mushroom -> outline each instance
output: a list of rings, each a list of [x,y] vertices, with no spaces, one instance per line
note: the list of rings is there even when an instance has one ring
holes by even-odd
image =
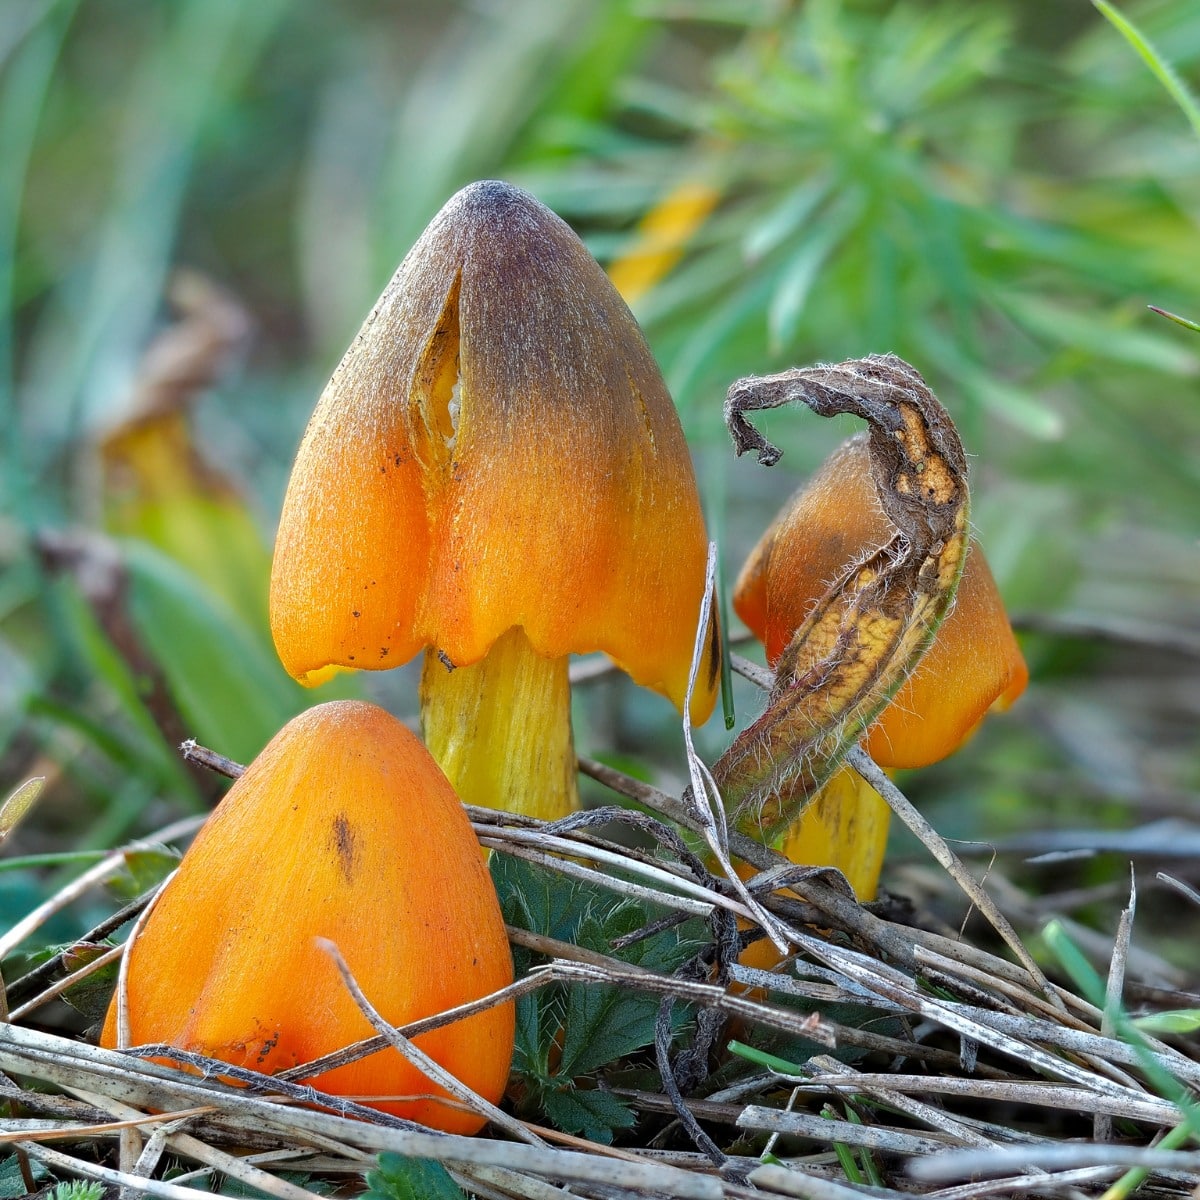
[[[972,542],[954,605],[940,626],[934,642],[865,737],[865,746],[878,764],[888,768],[920,767],[940,760],[964,744],[991,707],[1006,707],[1024,691],[1029,675],[983,552]],[[849,563],[886,542],[893,531],[880,506],[870,470],[867,434],[859,434],[846,441],[830,456],[810,482],[790,499],[748,558],[735,587],[734,610],[765,647],[767,662],[773,666],[831,579]],[[786,833],[780,848],[798,863],[836,866],[846,874],[860,899],[873,899],[885,848],[889,811],[881,798],[849,768],[840,768]]]
[[[465,811],[436,764],[412,733],[386,711],[364,702],[344,701],[316,705],[287,724],[238,779],[203,827],[126,951],[123,1021],[120,989],[109,1009],[101,1037],[102,1045],[164,1043],[269,1074],[305,1063],[374,1034],[318,938],[333,942],[365,995],[386,1020],[397,1026],[476,1000],[512,982],[513,966],[499,904]],[[483,1124],[482,1116],[465,1111],[392,1047],[305,1080],[318,1088],[448,1132],[473,1133]],[[514,1009],[509,1002],[416,1037],[414,1043],[475,1092],[495,1103],[506,1086],[514,1039]]]
[[[272,571],[271,620],[277,649],[288,672],[305,682],[319,682],[331,667],[384,669],[426,650],[420,700],[426,742],[465,801],[554,819],[577,806],[567,670],[569,654],[603,650],[636,680],[683,706],[705,576],[706,538],[690,458],[673,404],[638,326],[604,273],[565,223],[528,194],[503,182],[467,186],[449,201],[410,251],[331,379],[302,440],[284,502]],[[715,631],[709,631],[709,650],[689,713],[698,723],[710,714],[718,676]]]

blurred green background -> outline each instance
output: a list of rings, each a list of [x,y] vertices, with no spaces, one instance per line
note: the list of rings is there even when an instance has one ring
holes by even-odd
[[[500,0],[471,4],[353,0],[6,0],[0,21],[0,793],[34,773],[49,776],[45,797],[15,842],[18,853],[104,847],[211,803],[219,785],[181,764],[174,745],[186,735],[245,761],[298,709],[328,696],[296,688],[277,665],[264,618],[270,540],[292,454],[321,387],[401,257],[449,194],[472,179],[499,176],[525,186],[567,218],[606,265],[638,244],[639,221],[657,211],[680,253],[633,302],[678,403],[729,578],[780,503],[852,427],[780,411],[764,424],[787,455],[771,472],[733,456],[720,419],[724,391],[736,376],[891,349],[919,367],[957,420],[972,457],[976,527],[1023,638],[1034,676],[1029,694],[953,760],[904,781],[946,835],[1051,849],[1050,829],[1091,829],[1105,854],[1072,868],[1071,882],[1113,899],[1127,885],[1128,830],[1151,825],[1136,859],[1153,896],[1155,866],[1196,884],[1200,859],[1200,551],[1200,335],[1147,311],[1148,304],[1200,317],[1200,136],[1151,72],[1090,4],[736,0]],[[679,784],[683,749],[667,702],[611,679],[579,691],[577,745]],[[1161,0],[1126,9],[1185,80],[1200,81],[1200,5]],[[415,713],[415,675],[402,671],[340,684]],[[4,905],[14,916],[45,877],[8,871]],[[1063,874],[1014,863],[1031,890],[1062,885]],[[701,750],[715,756],[729,738],[716,719],[701,734]],[[699,197],[690,225],[660,204],[683,194]],[[743,720],[756,701],[739,689]]]

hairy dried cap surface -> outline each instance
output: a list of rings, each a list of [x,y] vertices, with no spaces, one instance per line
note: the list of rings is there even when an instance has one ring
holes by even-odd
[[[938,630],[934,643],[869,732],[866,748],[881,766],[900,768],[924,766],[948,756],[964,742],[993,704],[1008,705],[1024,691],[1029,675],[983,552],[972,543],[953,607]],[[775,664],[809,611],[845,566],[886,542],[894,531],[881,509],[871,475],[867,435],[859,434],[838,447],[809,483],[792,497],[747,560],[735,588],[734,607],[739,616],[764,644],[769,664]]]
[[[705,575],[706,539],[691,463],[676,412],[644,337],[612,285],[569,226],[531,196],[502,182],[472,184],[448,201],[407,256],[325,389],[301,445],[284,503],[272,576],[271,607],[276,646],[288,671],[302,680],[329,665],[387,669],[433,645],[454,665],[475,664],[507,629],[520,626],[541,656],[604,650],[639,683],[661,691],[682,707]],[[698,721],[711,712],[717,676],[715,642],[691,708]]]
[[[512,961],[496,895],[465,811],[437,766],[414,736],[397,720],[372,704],[344,701],[315,706],[287,724],[233,786],[196,838],[129,951],[127,994],[130,1044],[166,1043],[269,1074],[295,1066],[374,1035],[317,938],[334,942],[364,993],[387,1020],[397,1026],[482,997],[512,981]],[[392,1048],[306,1081],[332,1094],[361,1097],[374,1107],[450,1132],[475,1133],[484,1120],[436,1099],[445,1094]],[[508,1003],[415,1038],[416,1044],[470,1087],[495,1103],[505,1090],[513,1045],[513,1007]],[[116,998],[104,1024],[101,1044],[112,1047],[119,1041]]]

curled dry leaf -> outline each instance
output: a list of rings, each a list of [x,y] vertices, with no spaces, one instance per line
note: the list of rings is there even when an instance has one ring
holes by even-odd
[[[868,421],[872,475],[883,509],[896,531],[886,543],[844,570],[814,606],[778,661],[776,682],[763,715],[743,732],[715,765],[713,773],[738,826],[758,826],[768,839],[784,830],[832,773],[918,662],[952,603],[967,552],[969,504],[966,459],[954,423],[916,370],[895,356],[885,355],[740,380],[729,389],[725,417],[739,454],[753,448],[766,466],[778,461],[781,452],[748,423],[745,415],[799,400],[821,416],[852,414]]]

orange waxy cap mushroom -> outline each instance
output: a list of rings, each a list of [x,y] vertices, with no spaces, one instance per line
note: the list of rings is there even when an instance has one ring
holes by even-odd
[[[865,744],[881,766],[895,768],[922,767],[946,757],[964,742],[993,704],[1008,705],[1023,692],[1029,676],[988,565],[978,545],[972,544],[953,606],[916,670],[872,728]],[[769,664],[774,665],[809,610],[840,570],[865,552],[885,543],[893,531],[880,507],[871,477],[866,435],[856,435],[837,449],[805,487],[793,496],[747,560],[735,587],[734,609],[764,646]]]
[[[302,1064],[374,1034],[317,939],[333,941],[366,996],[388,1021],[399,1026],[484,996],[512,981],[512,962],[496,895],[462,805],[424,747],[400,722],[374,705],[347,701],[316,706],[292,720],[248,767],[202,829],[129,949],[126,984],[129,1044],[165,1043],[268,1073]],[[449,1132],[475,1133],[484,1119],[446,1101],[444,1092],[391,1048],[305,1081],[316,1087]],[[506,1003],[418,1037],[415,1044],[476,1092],[495,1103],[505,1091],[513,1045],[514,1007]],[[100,1040],[108,1047],[118,1044],[118,999],[113,999]]]
[[[449,201],[410,251],[328,384],[300,446],[283,507],[272,574],[271,619],[278,652],[291,675],[315,683],[329,666],[388,669],[427,649],[422,708],[427,741],[466,801],[554,817],[573,807],[574,783],[566,675],[568,654],[603,650],[636,680],[683,706],[705,575],[706,539],[690,458],[670,396],[633,316],[570,227],[531,196],[502,182],[468,186]],[[694,695],[691,716],[699,722],[711,713],[717,676],[714,656]],[[555,781],[542,795],[533,774]]]
[[[879,765],[890,768],[921,767],[940,760],[960,748],[992,706],[1005,707],[1023,692],[1029,675],[988,565],[979,547],[972,543],[952,608],[940,625],[933,644],[866,735],[865,745]],[[764,646],[769,664],[774,665],[814,604],[846,565],[886,542],[894,531],[880,505],[870,469],[867,435],[861,433],[842,444],[826,461],[810,482],[792,497],[746,561],[735,588],[734,609]],[[874,896],[886,838],[888,811],[882,800],[848,768],[842,768],[787,833],[780,848],[797,862],[840,866],[863,899]]]

